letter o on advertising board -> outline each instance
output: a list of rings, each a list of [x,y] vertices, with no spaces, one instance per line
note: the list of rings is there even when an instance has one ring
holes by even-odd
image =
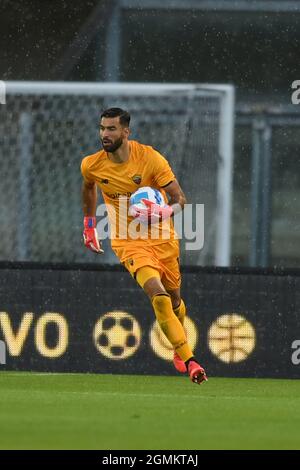
[[[35,334],[35,343],[37,349],[41,355],[50,358],[56,358],[62,356],[65,352],[67,348],[68,344],[68,338],[69,334],[68,329],[68,325],[64,316],[58,313],[48,312],[39,318],[36,325]],[[55,346],[50,348],[46,343],[46,331],[47,327],[50,323],[54,323],[57,327],[58,332],[57,337],[57,341]]]

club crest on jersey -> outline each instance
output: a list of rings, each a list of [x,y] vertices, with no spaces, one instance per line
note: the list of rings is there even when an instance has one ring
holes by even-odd
[[[140,184],[142,180],[142,176],[137,174],[138,175],[134,175],[132,178],[132,180],[133,180],[135,184],[139,185]]]

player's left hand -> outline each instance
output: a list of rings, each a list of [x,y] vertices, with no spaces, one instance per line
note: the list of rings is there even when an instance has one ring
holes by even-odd
[[[142,199],[142,202],[146,205],[146,209],[139,208],[135,208],[133,215],[138,220],[143,223],[156,223],[171,217],[173,213],[172,207],[168,205],[162,206],[146,199]]]

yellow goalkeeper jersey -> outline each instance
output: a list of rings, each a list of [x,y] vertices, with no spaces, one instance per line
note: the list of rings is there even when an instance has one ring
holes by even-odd
[[[110,160],[107,153],[103,150],[85,157],[81,164],[81,170],[84,180],[88,182],[95,182],[102,193],[110,222],[111,242],[113,248],[126,245],[128,242],[136,244],[148,244],[155,245],[177,237],[175,233],[172,220],[170,219],[148,227],[140,225],[128,215],[129,198],[140,187],[149,186],[160,190],[167,202],[166,192],[162,189],[176,179],[168,161],[158,152],[150,146],[144,145],[136,141],[129,140],[130,152],[129,159],[123,163],[115,163]]]

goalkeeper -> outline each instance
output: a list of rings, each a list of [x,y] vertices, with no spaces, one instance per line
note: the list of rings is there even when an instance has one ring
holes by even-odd
[[[103,253],[96,229],[97,187],[101,190],[109,217],[111,229],[111,247],[122,263],[143,289],[150,299],[158,322],[162,330],[174,348],[174,365],[179,372],[188,373],[192,382],[200,384],[207,379],[205,372],[195,358],[188,343],[183,325],[186,313],[186,308],[180,294],[179,243],[173,227],[172,216],[183,209],[186,200],[182,190],[165,158],[152,148],[129,139],[130,114],[119,108],[109,108],[101,114],[100,134],[103,150],[83,158],[81,166],[83,179],[82,194],[84,217],[84,245],[95,253]],[[146,209],[131,207],[131,212],[121,210],[121,204],[140,187],[149,186],[160,190],[167,201],[166,192],[170,200],[163,208],[145,199]],[[134,219],[145,224],[148,237],[134,238],[129,230],[131,223]],[[158,219],[159,237],[151,238],[151,222]]]

